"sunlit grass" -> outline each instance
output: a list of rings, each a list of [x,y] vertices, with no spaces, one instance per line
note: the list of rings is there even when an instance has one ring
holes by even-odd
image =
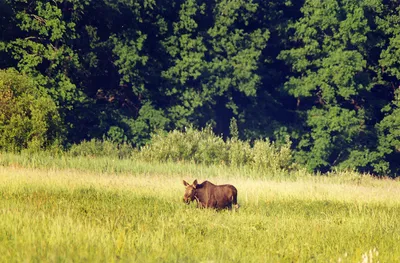
[[[281,170],[260,171],[248,166],[238,167],[234,167],[221,164],[217,165],[201,165],[190,162],[153,162],[149,163],[138,158],[122,159],[106,157],[98,157],[70,156],[64,153],[58,156],[45,152],[40,152],[32,154],[26,153],[20,154],[4,153],[0,152],[0,165],[6,166],[31,168],[50,169],[70,169],[88,172],[115,174],[148,175],[155,175],[159,174],[168,175],[184,175],[204,177],[209,177],[221,176],[233,178],[269,178],[289,180],[297,180],[298,178],[306,175],[305,171],[297,171],[289,172]]]
[[[376,179],[351,173],[344,173],[327,177],[304,175],[296,177],[247,177],[238,170],[234,171],[218,167],[207,167],[185,164],[151,164],[130,162],[117,164],[132,170],[114,172],[85,169],[69,166],[63,168],[47,166],[25,167],[21,164],[8,166],[0,166],[0,254],[3,262],[192,262],[340,262],[361,262],[367,257],[370,262],[395,262],[400,256],[398,245],[400,241],[400,186],[397,181]],[[208,179],[215,183],[233,183],[239,191],[238,201],[242,207],[238,211],[224,211],[202,210],[182,202],[183,190],[182,178],[188,181]],[[94,162],[100,166],[101,159]]]

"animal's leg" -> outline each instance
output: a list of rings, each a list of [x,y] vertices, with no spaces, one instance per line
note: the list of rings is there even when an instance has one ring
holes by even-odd
[[[211,199],[209,200],[208,201],[206,205],[207,208],[217,208],[218,203],[217,202],[216,200]]]
[[[237,209],[240,207],[238,203],[237,202],[237,195],[233,195],[232,202],[234,208]]]

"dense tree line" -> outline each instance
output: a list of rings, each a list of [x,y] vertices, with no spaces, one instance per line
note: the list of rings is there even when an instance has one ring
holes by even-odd
[[[250,140],[268,137],[279,142],[290,136],[295,153],[296,161],[311,170],[327,171],[336,168],[350,168],[362,171],[396,175],[400,172],[400,90],[400,6],[398,0],[276,0],[272,1],[230,0],[205,1],[201,0],[51,0],[0,0],[0,92],[0,148],[16,151],[31,144],[44,149],[54,142],[65,146],[92,138],[107,138],[116,142],[126,142],[138,146],[145,144],[153,131],[180,129],[192,125],[199,128],[211,125],[216,133],[229,138],[229,123],[232,118],[237,119],[240,139]],[[24,104],[29,99],[31,106]]]

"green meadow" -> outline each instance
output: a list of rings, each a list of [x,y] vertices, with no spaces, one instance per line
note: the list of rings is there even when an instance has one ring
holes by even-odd
[[[220,166],[205,166],[183,163],[148,163],[129,160],[110,160],[99,158],[84,158],[29,160],[18,155],[2,154],[0,158],[0,255],[2,262],[379,262],[394,262],[400,259],[400,185],[398,181],[387,179],[375,179],[369,176],[352,173],[341,173],[324,176],[314,176],[299,172],[295,174],[259,174],[243,169]],[[182,179],[192,182],[195,178],[202,181],[207,179],[217,184],[230,183],[236,186],[241,207],[236,211],[218,211],[196,208],[195,204],[185,205],[182,201],[184,190]]]

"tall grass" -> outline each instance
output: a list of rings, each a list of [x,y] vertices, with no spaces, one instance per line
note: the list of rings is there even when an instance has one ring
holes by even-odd
[[[227,173],[222,172],[210,179],[217,183],[233,183],[238,189],[241,208],[237,211],[217,211],[197,209],[194,205],[185,205],[181,200],[183,193],[182,174],[153,172],[150,177],[147,173],[127,174],[114,174],[53,169],[42,170],[27,168],[0,166],[0,254],[3,262],[215,262],[366,262],[396,262],[400,256],[400,251],[397,247],[400,240],[400,231],[397,226],[400,222],[400,186],[397,181],[363,178],[358,182],[338,184],[327,177],[304,178],[295,182],[225,177]]]
[[[146,174],[150,176],[156,174],[181,175],[191,177],[208,178],[222,175],[232,178],[272,178],[286,180],[294,180],[309,175],[303,171],[298,171],[274,173],[266,171],[257,171],[248,166],[238,167],[223,165],[209,165],[186,162],[174,162],[170,161],[164,162],[152,161],[154,162],[146,161],[140,158],[119,159],[105,156],[101,157],[94,157],[72,156],[63,154],[61,155],[55,155],[45,152],[40,153],[23,153],[19,154],[7,153],[0,153],[0,166],[21,167],[34,169],[51,170],[58,170],[63,169],[76,170],[86,172],[94,172],[102,174],[129,174],[133,175],[142,174]]]

